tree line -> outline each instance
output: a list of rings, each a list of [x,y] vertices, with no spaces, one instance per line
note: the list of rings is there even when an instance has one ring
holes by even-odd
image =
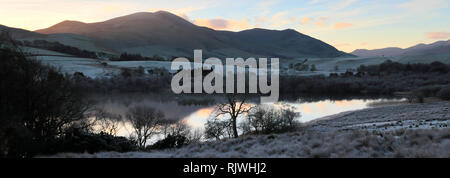
[[[86,99],[85,90],[75,82],[77,75],[62,74],[58,69],[45,65],[22,52],[19,44],[7,34],[0,33],[0,81],[0,132],[0,157],[9,157],[24,158],[38,155],[53,154],[61,152],[84,152],[115,151],[122,152],[140,150],[145,148],[158,149],[173,147],[178,147],[194,140],[194,137],[188,137],[187,127],[180,123],[170,122],[166,119],[157,110],[150,108],[131,108],[125,118],[132,124],[136,134],[131,138],[116,136],[118,128],[117,121],[123,117],[93,108],[93,103]],[[164,133],[165,138],[152,147],[148,147],[146,143],[150,135],[155,133],[153,129],[158,128],[158,133]]]
[[[58,52],[72,55],[77,57],[88,58],[98,59],[97,53],[91,51],[79,49],[79,48],[62,44],[58,42],[52,42],[44,40],[36,40],[30,41],[24,40],[26,41],[16,41],[17,45],[44,49]]]
[[[135,53],[131,53],[123,52],[125,53],[121,53],[118,57],[110,57],[109,60],[112,61],[165,61],[167,60],[163,57],[158,55],[153,55],[152,57],[142,56],[141,54]]]

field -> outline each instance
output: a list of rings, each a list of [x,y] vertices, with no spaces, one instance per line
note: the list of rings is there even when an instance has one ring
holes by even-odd
[[[76,72],[81,72],[86,76],[93,78],[100,77],[107,77],[119,72],[121,68],[136,68],[140,66],[144,67],[145,69],[158,68],[164,68],[170,70],[171,62],[167,61],[114,61],[83,58],[72,57],[52,56],[55,55],[60,55],[71,56],[66,54],[45,50],[33,48],[27,48],[24,50],[33,54],[42,55],[35,58],[47,64],[61,68],[61,71],[67,73],[72,74]],[[302,76],[315,75],[328,75],[331,73],[340,73],[349,70],[353,70],[357,68],[361,65],[370,65],[379,64],[387,60],[396,61],[402,63],[430,63],[435,61],[439,61],[445,63],[450,63],[450,53],[448,54],[417,56],[393,57],[360,58],[308,58],[307,64],[310,66],[314,64],[317,70],[313,71],[298,71],[289,67],[292,65],[303,62],[306,58],[296,59],[280,59],[280,75],[298,75]]]

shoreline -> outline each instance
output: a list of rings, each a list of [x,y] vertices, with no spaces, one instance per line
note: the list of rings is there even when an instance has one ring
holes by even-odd
[[[288,133],[264,135],[249,135],[234,139],[230,139],[193,144],[177,149],[157,150],[146,152],[128,152],[124,153],[112,152],[101,152],[92,154],[86,153],[62,153],[50,156],[40,156],[44,157],[73,158],[218,158],[279,158],[330,157],[421,157],[450,157],[450,105],[450,101],[413,104],[382,106],[346,112],[324,117],[317,121],[304,126],[297,131]]]
[[[344,112],[316,119],[310,123],[306,124],[304,128],[307,130],[326,131],[334,130],[363,129],[371,130],[380,128],[380,124],[383,123],[382,125],[384,130],[397,129],[424,128],[424,129],[441,128],[445,128],[450,126],[450,101],[437,101],[439,102],[417,103],[408,103],[392,105],[377,106],[359,110]]]

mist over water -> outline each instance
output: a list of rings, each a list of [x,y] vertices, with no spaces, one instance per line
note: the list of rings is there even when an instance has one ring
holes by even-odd
[[[133,132],[132,128],[126,120],[126,113],[128,109],[134,106],[147,106],[152,107],[163,112],[166,119],[169,119],[177,121],[181,120],[194,129],[199,129],[203,131],[207,119],[211,117],[216,108],[216,104],[208,103],[204,105],[188,104],[184,104],[180,101],[188,99],[192,99],[192,97],[172,95],[163,96],[148,94],[122,94],[118,95],[111,95],[91,96],[96,102],[95,107],[100,108],[110,113],[122,115],[122,122],[117,134],[120,136],[124,136],[128,137]],[[319,118],[340,113],[343,112],[368,108],[381,103],[401,102],[405,99],[347,99],[337,100],[305,101],[300,99],[293,101],[281,101],[277,103],[263,103],[270,105],[278,105],[282,103],[295,107],[295,111],[300,112],[300,116],[296,119],[302,123],[309,122]],[[223,98],[219,96],[213,96],[204,98],[213,99],[217,102],[220,102]],[[245,120],[244,115],[237,122]],[[255,102],[250,102],[251,104],[255,104]]]

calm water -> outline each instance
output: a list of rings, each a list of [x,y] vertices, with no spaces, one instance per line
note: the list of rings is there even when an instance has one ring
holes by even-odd
[[[129,107],[140,105],[150,106],[160,110],[164,113],[166,118],[176,120],[183,120],[194,129],[203,129],[207,120],[214,111],[216,107],[213,105],[208,106],[196,105],[181,105],[175,100],[178,98],[164,98],[157,96],[130,95],[122,96],[104,97],[96,98],[97,102],[96,106],[115,114],[120,114],[124,117]],[[322,117],[340,113],[342,112],[367,108],[376,103],[404,101],[402,99],[352,99],[348,100],[326,100],[314,102],[303,102],[299,101],[293,102],[283,102],[294,107],[296,111],[300,112],[301,116],[297,119],[301,122],[308,122]],[[129,124],[125,122],[121,122],[120,127],[118,131],[118,135],[123,136],[128,136],[133,132]],[[276,103],[268,103],[271,104],[278,104]]]

